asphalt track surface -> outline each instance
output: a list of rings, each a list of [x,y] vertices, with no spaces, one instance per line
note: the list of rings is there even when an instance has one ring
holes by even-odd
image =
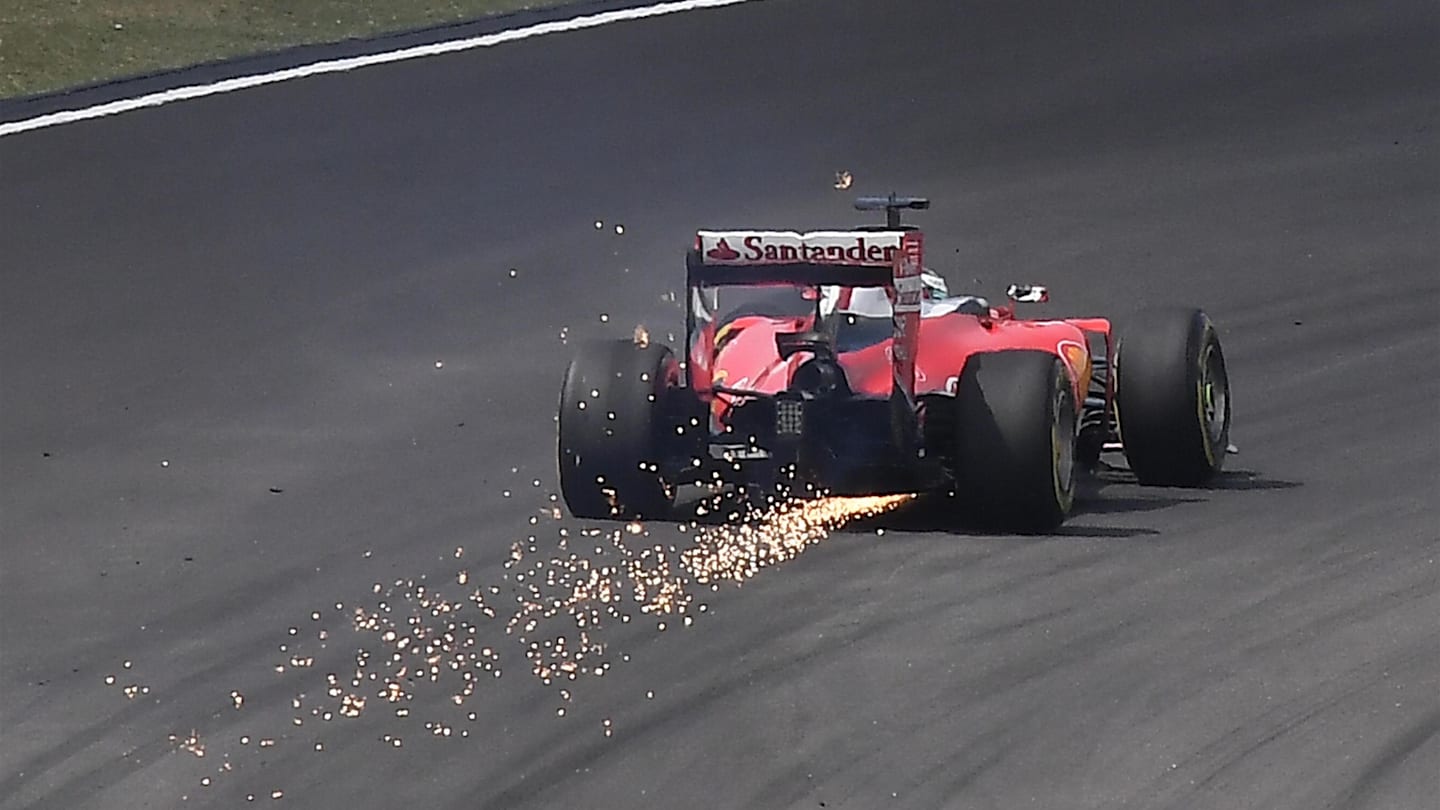
[[[1263,4],[810,2],[773,0],[280,85],[0,139],[0,712],[0,808],[124,808],[269,804],[305,807],[855,807],[1434,808],[1440,791],[1440,303],[1437,14],[1428,2]],[[927,193],[930,261],[958,286],[996,294],[1008,280],[1048,282],[1057,314],[1116,314],[1171,301],[1203,305],[1220,325],[1234,384],[1237,455],[1213,489],[1143,489],[1108,473],[1057,537],[1024,538],[945,533],[903,514],[837,534],[738,587],[698,591],[693,626],[646,617],[604,628],[610,671],[574,682],[569,703],[533,677],[503,623],[519,569],[502,568],[512,543],[534,533],[540,558],[585,525],[542,514],[555,487],[552,408],[572,343],[646,324],[661,337],[680,316],[661,296],[681,284],[681,253],[694,226],[840,226],[862,221],[830,178],[848,169],[860,191]],[[433,594],[499,585],[500,619],[477,626],[504,669],[456,707],[454,679],[408,684],[407,718],[373,695],[360,718],[321,719],[328,670],[350,677],[355,649],[390,650],[350,625],[350,610],[389,600],[397,622],[422,612],[411,585],[423,578]],[[694,533],[651,523],[648,540],[684,547]],[[178,746],[194,729],[206,757]]]

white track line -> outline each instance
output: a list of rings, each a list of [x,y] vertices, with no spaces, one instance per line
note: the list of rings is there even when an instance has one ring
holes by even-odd
[[[79,109],[61,111],[9,123],[0,123],[0,137],[43,128],[113,115],[130,111],[321,74],[347,71],[373,65],[384,64],[495,45],[549,34],[586,29],[624,21],[640,19],[687,11],[726,6],[746,2],[750,0],[675,0],[654,5],[606,12],[547,22],[470,38],[440,42],[374,54],[319,62],[271,72],[238,77],[201,85],[191,85]]]

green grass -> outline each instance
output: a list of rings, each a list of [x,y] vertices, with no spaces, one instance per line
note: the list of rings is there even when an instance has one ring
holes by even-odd
[[[530,7],[559,4],[560,0],[0,0],[0,98],[30,95],[228,57],[265,52],[302,44],[325,43],[478,18],[484,15]]]

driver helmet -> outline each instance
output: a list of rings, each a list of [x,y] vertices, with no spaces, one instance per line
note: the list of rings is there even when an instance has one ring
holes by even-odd
[[[947,283],[943,276],[928,268],[922,268],[921,279],[923,286],[923,296],[925,300],[932,301],[941,300],[949,296]]]
[[[823,285],[820,290],[820,313],[823,318],[839,311],[864,317],[890,317],[893,311],[888,295],[882,288],[846,288],[834,285]],[[944,277],[926,267],[921,274],[923,300],[932,303],[949,298],[948,286]]]

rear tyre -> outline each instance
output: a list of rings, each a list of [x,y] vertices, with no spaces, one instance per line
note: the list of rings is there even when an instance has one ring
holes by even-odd
[[[1078,412],[1071,382],[1059,357],[1045,351],[1013,350],[971,355],[960,376],[954,401],[956,453],[953,466],[957,497],[968,512],[986,526],[1012,532],[1041,533],[1056,529],[1064,520],[1073,505],[1075,490],[1075,452]]]
[[[674,486],[664,477],[668,462],[666,449],[675,431],[676,398],[682,394],[678,364],[669,348],[658,345],[639,346],[630,340],[589,343],[580,350],[567,370],[560,397],[557,455],[562,495],[573,516],[588,519],[628,519],[665,518],[674,504]]]
[[[1200,486],[1211,480],[1220,470],[1225,459],[1231,415],[1231,405],[1224,357],[1214,326],[1204,312],[1197,309],[1169,309],[1146,312],[1124,330],[1116,358],[1116,410],[1122,444],[1131,468],[1142,485]]]

